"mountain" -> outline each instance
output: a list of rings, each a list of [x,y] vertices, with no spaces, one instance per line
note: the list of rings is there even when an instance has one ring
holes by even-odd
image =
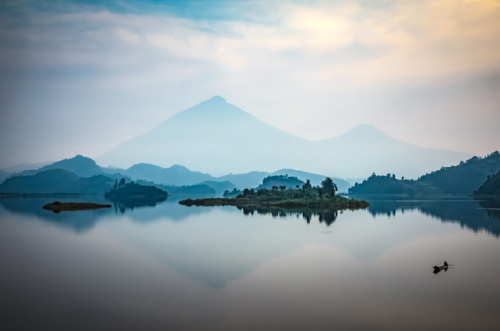
[[[227,181],[235,184],[237,188],[241,189],[248,188],[254,188],[260,185],[263,179],[269,175],[269,173],[265,172],[252,171],[252,172],[241,174],[230,174],[219,177],[218,176],[218,180]]]
[[[4,171],[0,170],[0,183],[1,183],[7,178],[11,175],[10,174]]]
[[[322,164],[331,164],[341,177],[358,177],[363,173],[365,178],[372,173],[394,173],[409,178],[416,178],[423,174],[439,168],[457,163],[471,156],[471,154],[419,147],[393,138],[370,125],[360,125],[341,136],[317,142],[317,151],[333,151],[329,153],[322,152],[316,160]]]
[[[179,186],[182,185],[191,185],[210,180],[214,180],[215,178],[208,174],[192,171],[183,166],[178,165],[174,165],[168,168],[164,168],[150,164],[140,163],[134,165],[126,170],[116,170],[119,172],[129,177],[134,180],[140,180],[151,181],[159,184]]]
[[[81,178],[74,173],[63,169],[51,169],[29,176],[16,176],[8,178],[0,186],[0,192],[7,193],[75,193],[87,195],[102,195],[111,189],[114,183],[113,179],[102,175],[98,175],[88,178]]]
[[[197,185],[205,185],[209,187],[214,189],[216,195],[222,195],[226,190],[231,191],[237,187],[232,182],[226,181],[203,181],[205,182],[201,182]]]
[[[394,175],[378,176],[374,174],[360,184],[356,184],[349,189],[349,194],[353,195],[374,194],[400,194],[412,196],[419,195],[435,195],[468,195],[472,194],[483,184],[479,194],[489,194],[484,192],[495,191],[494,182],[491,175],[500,171],[500,153],[495,152],[483,158],[474,157],[462,162],[457,165],[449,167],[443,167],[439,170],[422,176],[417,180],[412,180],[396,179]],[[488,184],[484,182],[488,179],[492,181]]]
[[[97,158],[101,164],[122,166],[142,162],[161,165],[172,164],[182,164],[191,169],[202,169],[207,172],[222,174],[238,170],[248,172],[257,169],[285,168],[296,157],[295,150],[303,145],[307,145],[306,141],[274,128],[258,120],[253,116],[230,104],[220,97],[215,97],[198,105],[181,112],[164,122],[148,133],[124,143],[116,148]],[[276,167],[277,162],[283,166]]]
[[[93,159],[81,155],[77,155],[74,157],[69,159],[65,159],[55,162],[51,164],[45,165],[39,168],[27,169],[15,174],[16,175],[27,176],[32,175],[49,170],[61,169],[69,171],[75,174],[80,177],[93,177],[91,176],[106,174],[101,167],[97,165]]]
[[[447,194],[433,184],[431,183],[412,180],[396,179],[395,176],[388,175],[378,176],[373,174],[360,184],[356,183],[353,187],[349,188],[349,195],[387,195],[410,196],[443,196]]]
[[[473,157],[454,166],[448,167],[443,167],[439,170],[423,176],[419,178],[419,181],[432,183],[448,194],[463,195],[470,195],[482,185],[486,181],[488,176],[495,174],[500,170],[500,153],[497,151],[483,158],[477,157]]]
[[[106,174],[96,163],[93,159],[79,155],[69,159],[65,159],[42,167],[37,171],[39,172],[56,169],[62,169],[67,170],[75,174],[80,177],[93,177],[91,176]]]
[[[154,186],[165,191],[170,195],[215,195],[217,190],[205,184],[186,185],[178,186],[167,185],[159,184],[149,181],[142,180],[138,180],[137,183],[144,185]]]
[[[475,193],[475,195],[493,195],[500,196],[500,170],[496,175],[492,176],[488,175],[486,182],[483,183]]]
[[[373,172],[386,173],[397,173],[406,177],[417,177],[427,172],[456,163],[469,157],[469,154],[420,147],[389,137],[370,125],[361,125],[339,137],[318,141],[310,141],[297,137],[266,124],[220,97],[216,96],[208,100],[175,115],[145,134],[127,141],[97,158],[99,164],[119,166],[130,166],[136,163],[143,162],[164,166],[174,164],[182,164],[187,167],[219,175],[232,172],[269,171],[273,169],[292,168],[335,177],[361,177],[365,178]]]
[[[15,166],[9,167],[2,169],[4,171],[8,173],[13,174],[20,173],[27,170],[35,170],[40,168],[46,165],[50,164],[50,162],[43,162],[45,163],[39,163],[31,164],[25,163],[23,164],[19,164]]]

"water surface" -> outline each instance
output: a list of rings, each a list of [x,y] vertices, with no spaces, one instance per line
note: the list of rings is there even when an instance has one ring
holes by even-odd
[[[498,311],[500,304],[500,208],[497,202],[466,199],[414,201],[372,201],[368,210],[346,211],[330,214],[274,212],[268,213],[232,207],[184,207],[172,201],[144,206],[116,205],[110,209],[55,214],[40,208],[43,204],[54,199],[0,199],[0,306],[2,325],[9,330],[263,330],[368,330],[472,330],[497,330],[500,322]],[[455,267],[436,274],[432,273],[434,265],[440,265],[446,260]]]

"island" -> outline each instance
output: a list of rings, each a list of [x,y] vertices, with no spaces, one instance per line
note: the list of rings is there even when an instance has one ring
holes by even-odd
[[[128,200],[141,201],[145,201],[160,202],[165,200],[168,196],[167,192],[158,188],[154,186],[147,186],[138,184],[133,182],[125,183],[125,179],[122,179],[119,183],[115,184],[115,186],[108,192],[105,195],[106,198],[112,201]]]
[[[327,210],[342,209],[354,209],[365,208],[370,204],[363,200],[356,200],[350,199],[336,195],[337,188],[330,178],[327,178],[322,182],[320,187],[313,187],[309,180],[301,187],[287,189],[284,185],[279,187],[275,186],[270,189],[262,188],[257,190],[251,189],[244,189],[242,193],[233,198],[221,198],[191,199],[181,200],[179,204],[187,206],[225,206],[248,207],[263,207],[268,208],[272,207],[288,209],[306,208]]]
[[[69,211],[86,210],[90,210],[104,208],[109,208],[113,207],[109,204],[88,203],[76,202],[63,202],[55,201],[55,202],[43,205],[43,209],[51,211],[58,213],[62,211]]]

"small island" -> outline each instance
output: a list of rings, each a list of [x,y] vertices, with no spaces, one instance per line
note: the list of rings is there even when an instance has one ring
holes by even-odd
[[[160,202],[165,200],[168,196],[167,192],[156,187],[152,186],[141,185],[133,182],[125,183],[125,179],[123,179],[119,182],[115,182],[115,186],[108,192],[105,195],[106,198],[112,201],[128,200],[141,201],[145,201]]]
[[[109,204],[88,203],[74,202],[63,202],[56,201],[45,205],[44,204],[43,209],[51,211],[58,213],[62,211],[69,211],[86,210],[90,210],[104,208],[109,208],[113,207]]]
[[[178,203],[186,206],[225,206],[248,207],[274,207],[288,209],[304,208],[328,210],[341,209],[353,209],[366,208],[369,204],[363,200],[356,200],[350,199],[336,195],[337,187],[330,178],[326,178],[321,184],[321,187],[313,187],[308,179],[301,189],[300,187],[286,189],[286,186],[273,186],[270,190],[263,188],[257,190],[251,189],[246,189],[234,198],[218,198],[196,199],[197,200],[187,199]]]

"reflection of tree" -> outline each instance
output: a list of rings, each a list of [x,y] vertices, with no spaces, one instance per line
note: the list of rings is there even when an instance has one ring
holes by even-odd
[[[108,198],[108,200],[112,202],[115,210],[115,212],[119,212],[124,213],[127,209],[134,210],[135,208],[150,207],[155,207],[159,203],[163,202],[168,198],[163,197],[161,198],[148,199],[144,198],[137,199],[131,198],[130,199],[124,198]]]
[[[320,223],[325,222],[327,226],[331,225],[336,219],[338,215],[338,211],[337,210],[333,210],[335,211],[332,211],[321,213],[318,214]]]
[[[116,200],[111,202],[113,202],[113,204],[115,212],[119,212],[124,213],[127,209],[134,210],[135,208],[150,207],[155,207],[160,201],[146,201],[142,200],[138,201],[130,200]]]
[[[247,206],[243,207],[236,207],[241,210],[242,210],[244,215],[254,215],[255,212],[260,215],[264,215],[269,214],[274,218],[281,217],[286,217],[296,215],[297,217],[302,216],[305,221],[309,224],[312,218],[317,216],[320,223],[324,223],[328,226],[334,223],[338,215],[338,210],[318,210],[306,208],[307,209],[287,209],[272,207],[252,207]]]
[[[379,215],[391,216],[395,216],[398,211],[402,213],[410,211],[417,210],[426,215],[438,218],[443,222],[449,222],[458,223],[463,227],[471,230],[475,232],[485,231],[497,237],[500,237],[500,199],[478,200],[463,198],[459,200],[418,200],[378,201],[374,200],[370,201],[370,205],[367,210],[375,217]]]
[[[496,218],[500,221],[500,197],[495,197],[497,198],[493,198],[485,200],[478,200],[480,206],[486,210],[488,216],[492,218]]]

